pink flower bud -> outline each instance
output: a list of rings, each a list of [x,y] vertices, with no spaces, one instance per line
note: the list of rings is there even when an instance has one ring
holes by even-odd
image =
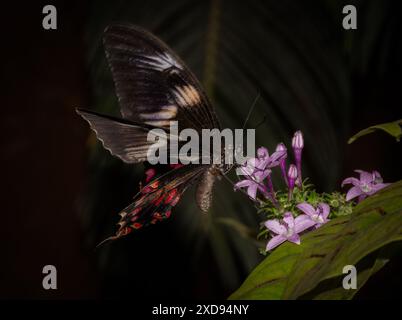
[[[289,167],[288,174],[288,187],[289,193],[288,195],[289,199],[292,199],[292,195],[295,183],[296,180],[298,176],[298,172],[297,167],[293,164],[292,163]]]
[[[286,146],[282,143],[279,143],[276,148],[276,151],[287,151],[287,150]]]
[[[304,141],[302,132],[300,130],[295,132],[292,141],[292,145],[293,149],[303,149],[304,145]]]
[[[282,176],[287,186],[288,184],[286,169],[286,166],[287,150],[286,146],[282,143],[279,143],[276,148],[276,152],[285,152],[285,156],[280,160],[280,165]]]
[[[296,164],[298,171],[298,177],[297,182],[296,182],[299,187],[302,187],[302,170],[301,166],[302,156],[302,152],[304,145],[304,141],[303,136],[301,131],[299,130],[300,131],[296,131],[292,140],[292,147],[294,152]]]
[[[297,177],[297,167],[293,164],[292,163],[289,167],[288,174],[288,179],[291,180],[295,180]]]

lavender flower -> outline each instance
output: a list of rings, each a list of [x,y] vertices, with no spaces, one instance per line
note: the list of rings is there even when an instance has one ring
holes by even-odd
[[[300,245],[300,238],[299,233],[309,228],[315,224],[308,215],[300,215],[294,219],[291,212],[286,212],[281,222],[276,219],[269,220],[264,223],[267,229],[268,229],[276,235],[271,238],[267,244],[266,251],[272,250],[274,248],[286,241],[292,242]]]
[[[295,165],[293,164],[292,164],[289,166],[287,178],[288,182],[289,198],[290,200],[292,197],[293,190],[294,188],[295,182],[298,176],[298,171]]]
[[[347,192],[346,199],[348,201],[358,197],[358,202],[362,201],[365,197],[372,195],[383,188],[389,185],[389,183],[383,183],[383,179],[378,171],[374,171],[371,173],[361,170],[356,170],[354,171],[360,174],[359,179],[352,177],[346,178],[342,183],[342,187],[346,184],[351,184],[354,186]]]
[[[257,165],[256,165],[258,169],[263,170],[267,168],[271,169],[279,165],[282,160],[286,158],[286,150],[277,150],[270,156],[267,148],[263,147],[259,147],[257,151],[257,157],[258,161]]]
[[[247,160],[247,161],[240,169],[242,173],[247,178],[238,182],[234,186],[235,190],[242,188],[247,188],[247,193],[251,199],[256,200],[257,190],[261,191],[265,196],[269,196],[268,195],[267,189],[263,182],[265,178],[266,178],[270,175],[271,171],[270,169],[259,169],[258,166],[260,163],[258,159],[252,158]]]
[[[278,166],[281,160],[286,154],[284,151],[275,152],[270,156],[267,148],[261,146],[257,151],[257,158],[252,158],[248,159],[246,163],[242,166],[240,170],[242,174],[246,176],[246,179],[240,181],[235,184],[235,190],[243,187],[247,188],[247,193],[251,198],[255,200],[258,190],[266,197],[271,199],[275,204],[275,194],[270,176],[271,172],[271,168]],[[267,187],[264,182],[265,179],[267,179],[268,187],[270,192],[267,191]]]
[[[328,216],[330,212],[330,208],[328,204],[324,203],[319,203],[316,209],[313,206],[306,202],[297,205],[296,207],[307,215],[313,221],[315,225],[315,229],[319,228],[321,226],[327,222],[329,221]]]
[[[281,172],[284,180],[287,186],[288,186],[288,181],[286,171],[286,166],[287,150],[286,146],[282,143],[279,143],[276,148],[276,152],[284,152],[284,156],[281,158],[280,163]]]
[[[301,161],[302,159],[302,151],[304,147],[304,142],[303,135],[301,131],[296,131],[292,140],[292,147],[294,152],[297,170],[298,170],[298,177],[296,182],[299,187],[303,186],[302,185]]]
[[[381,183],[383,183],[383,180],[379,172],[378,171],[374,171],[372,172],[374,181],[376,184]],[[360,169],[359,171],[361,171]]]

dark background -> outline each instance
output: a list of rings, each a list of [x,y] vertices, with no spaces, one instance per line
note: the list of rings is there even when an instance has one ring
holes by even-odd
[[[117,220],[116,213],[128,203],[135,192],[142,173],[142,166],[127,166],[114,159],[96,143],[87,126],[73,110],[79,106],[115,114],[118,110],[110,73],[105,64],[100,37],[105,26],[114,21],[128,21],[148,28],[174,48],[203,82],[224,124],[229,127],[240,127],[257,92],[262,96],[250,125],[258,123],[265,114],[269,119],[256,131],[259,144],[272,148],[278,141],[288,141],[295,129],[302,129],[306,138],[305,170],[320,191],[339,189],[339,182],[356,168],[381,171],[386,182],[402,179],[400,144],[384,134],[378,133],[365,137],[350,145],[345,142],[351,135],[368,126],[401,118],[402,95],[400,76],[402,70],[401,57],[402,8],[398,1],[303,1],[303,5],[294,1],[171,1],[151,1],[80,2],[76,1],[31,2],[2,5],[1,24],[1,142],[2,178],[0,234],[0,298],[96,298],[103,297],[226,298],[244,279],[261,258],[254,244],[218,221],[222,216],[238,219],[256,231],[258,218],[247,200],[224,186],[217,192],[214,209],[209,217],[200,217],[190,192],[169,221],[95,251],[95,244],[112,233]],[[393,260],[362,289],[357,298],[395,298],[401,286],[400,261]],[[358,11],[358,30],[346,31],[342,28],[342,6],[355,3]],[[42,267],[48,264],[56,265],[58,272],[58,291],[42,290]],[[58,10],[58,31],[42,30],[42,7],[52,3]]]

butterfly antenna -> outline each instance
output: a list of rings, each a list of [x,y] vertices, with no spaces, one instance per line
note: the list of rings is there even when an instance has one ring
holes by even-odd
[[[249,110],[248,114],[246,118],[243,126],[243,130],[244,130],[251,115],[260,97],[260,93],[259,91],[251,106]]]
[[[264,123],[267,119],[268,115],[266,114],[265,114],[261,122],[256,125],[255,129],[256,129]]]
[[[244,123],[243,126],[243,130],[244,130],[251,115],[261,95],[260,96],[260,92],[259,91],[251,106],[248,113]],[[229,172],[235,165],[235,163],[233,163],[229,168],[227,171]],[[226,178],[228,179],[227,176]],[[230,182],[230,179],[229,180]]]

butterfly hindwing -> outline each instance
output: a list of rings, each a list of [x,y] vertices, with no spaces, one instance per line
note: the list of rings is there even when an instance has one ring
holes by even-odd
[[[119,213],[121,218],[118,224],[119,228],[115,235],[105,240],[113,240],[126,235],[132,231],[161,221],[170,217],[172,208],[176,205],[188,187],[201,176],[205,170],[202,166],[186,165],[167,171],[161,175],[157,175],[146,184],[134,198],[134,202]]]

